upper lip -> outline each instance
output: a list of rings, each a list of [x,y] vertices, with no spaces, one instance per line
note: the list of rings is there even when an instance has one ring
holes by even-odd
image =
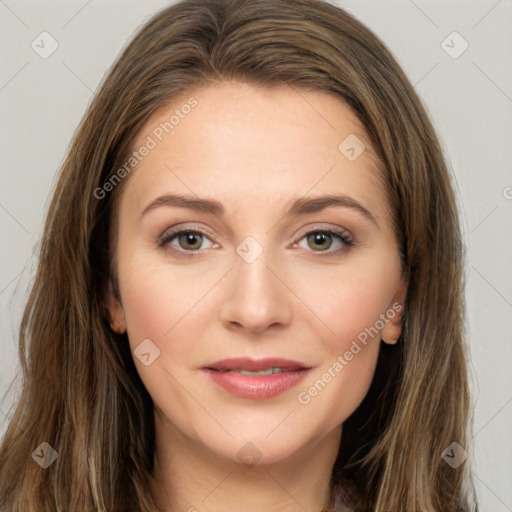
[[[220,360],[214,363],[204,366],[204,368],[222,371],[223,370],[233,370],[256,371],[265,370],[271,368],[280,368],[284,370],[290,371],[308,369],[310,367],[302,363],[285,358],[271,357],[256,359],[245,357],[234,357]]]

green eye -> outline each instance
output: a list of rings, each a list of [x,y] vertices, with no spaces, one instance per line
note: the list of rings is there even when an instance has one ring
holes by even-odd
[[[306,239],[308,248],[312,249],[316,252],[324,252],[331,248],[334,242],[333,239],[338,239],[339,243],[338,247],[330,252],[334,252],[341,247],[346,246],[353,246],[353,241],[348,233],[349,232],[337,232],[329,230],[317,230],[307,233],[302,239]]]
[[[179,231],[171,232],[163,236],[159,243],[161,246],[169,244],[176,248],[178,251],[185,252],[198,252],[204,240],[209,240],[203,232],[192,230],[183,230]],[[178,245],[172,242],[177,241]],[[212,247],[210,246],[205,248]]]

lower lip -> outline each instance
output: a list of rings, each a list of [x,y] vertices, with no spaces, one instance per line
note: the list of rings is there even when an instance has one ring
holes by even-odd
[[[243,375],[235,372],[223,372],[211,369],[203,368],[203,370],[211,380],[238,397],[253,399],[264,399],[271,398],[283,392],[297,384],[304,378],[310,369],[306,369],[295,371],[283,372],[270,375],[252,376]]]

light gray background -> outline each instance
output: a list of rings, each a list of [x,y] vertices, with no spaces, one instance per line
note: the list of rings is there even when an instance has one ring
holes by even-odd
[[[431,114],[457,182],[457,190],[468,253],[467,291],[469,339],[472,355],[472,386],[475,400],[474,471],[482,511],[503,512],[512,510],[512,371],[512,169],[512,0],[468,1],[351,1],[336,1],[375,31],[393,51]],[[0,70],[0,139],[1,143],[0,180],[0,351],[0,433],[5,430],[7,414],[19,385],[7,389],[18,368],[16,338],[23,305],[32,276],[48,198],[73,134],[99,82],[124,45],[140,25],[169,1],[28,1],[0,0],[1,65]],[[44,30],[50,33],[60,46],[51,56],[43,60],[30,45]],[[449,35],[456,30],[470,46],[455,60],[442,47],[443,40],[457,52],[463,42]]]

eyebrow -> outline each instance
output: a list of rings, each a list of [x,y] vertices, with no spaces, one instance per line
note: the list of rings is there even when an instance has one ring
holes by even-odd
[[[355,200],[348,196],[342,195],[324,195],[315,197],[304,197],[294,199],[289,209],[285,214],[286,217],[304,214],[315,213],[331,207],[340,207],[349,208],[357,211],[378,226],[375,218],[369,210]],[[166,194],[155,199],[142,211],[141,218],[150,211],[162,206],[171,206],[191,209],[195,211],[213,214],[222,217],[225,213],[225,209],[222,204],[216,200],[203,198],[195,196],[172,194]]]

